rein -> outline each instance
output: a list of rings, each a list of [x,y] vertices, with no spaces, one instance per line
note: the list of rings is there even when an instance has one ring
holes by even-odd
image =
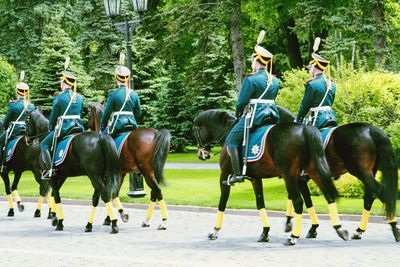
[[[211,151],[211,148],[221,143],[224,138],[226,138],[227,132],[229,132],[232,126],[230,125],[226,127],[222,133],[219,138],[214,141],[212,141],[208,143],[203,144],[202,141],[200,131],[200,127],[196,125],[194,127],[194,134],[199,147],[204,148],[204,149],[209,148]],[[222,151],[220,151],[213,154],[214,156],[220,153]]]

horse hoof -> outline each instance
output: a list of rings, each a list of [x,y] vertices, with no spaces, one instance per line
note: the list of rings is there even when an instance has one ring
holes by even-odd
[[[53,227],[54,225],[54,227],[58,225],[58,220],[56,216],[55,216],[51,218],[51,223]]]
[[[347,230],[344,230],[340,228],[336,229],[336,231],[339,237],[346,241],[349,239],[349,234]]]
[[[220,229],[214,228],[212,232],[208,234],[208,239],[212,240],[216,240],[218,237]]]
[[[62,231],[64,227],[63,224],[63,220],[58,220],[57,226],[55,230],[58,231]]]
[[[48,215],[47,219],[51,219],[55,217],[56,217],[56,213],[54,212],[49,212]]]
[[[400,231],[397,227],[393,227],[395,228],[392,228],[393,236],[394,234],[395,240],[396,242],[400,242]]]
[[[104,226],[108,226],[111,225],[111,221],[109,216],[107,216],[104,221],[103,224]]]
[[[257,241],[258,242],[269,242],[269,235],[266,235],[262,234]]]
[[[92,223],[90,223],[88,222],[85,228],[85,232],[92,232],[92,227],[93,229]]]
[[[297,242],[299,238],[300,237],[294,237],[296,236],[291,235],[284,244],[286,246],[294,246]]]
[[[34,214],[34,218],[40,218],[41,216],[41,211],[38,209],[36,209]]]
[[[157,230],[166,230],[167,228],[167,226],[162,223],[157,227]]]
[[[150,225],[149,221],[145,220],[147,221],[143,221],[141,226],[144,227],[150,227]]]
[[[9,209],[7,216],[10,217],[14,217],[14,209]]]
[[[317,237],[317,233],[316,229],[318,228],[319,224],[313,224],[307,234],[306,238],[315,238]]]
[[[288,233],[292,231],[292,228],[293,226],[291,222],[287,223],[285,225],[285,232]]]
[[[112,221],[111,231],[110,234],[115,234],[119,232],[119,230],[117,226],[117,221],[116,219]]]
[[[23,212],[25,208],[23,204],[17,203],[19,212]]]
[[[125,213],[121,213],[120,216],[122,221],[125,223],[129,221],[129,215]]]
[[[365,232],[359,228],[357,229],[356,230],[351,237],[351,239],[356,240],[360,240],[362,238],[362,234]]]

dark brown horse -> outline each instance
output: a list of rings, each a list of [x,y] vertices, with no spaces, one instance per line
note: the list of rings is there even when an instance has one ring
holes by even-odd
[[[164,129],[158,131],[150,128],[140,128],[131,132],[123,145],[119,160],[121,169],[122,178],[115,195],[113,197],[117,197],[125,176],[127,173],[136,172],[140,172],[144,177],[147,185],[151,188],[150,202],[146,218],[142,225],[144,227],[150,226],[150,222],[155,205],[158,200],[162,215],[162,221],[158,228],[160,230],[165,230],[167,227],[167,218],[168,218],[166,206],[160,186],[164,179],[163,174],[163,170],[169,150],[171,136],[168,130]],[[100,119],[104,111],[103,105],[95,103],[90,106],[90,115],[89,124],[91,129],[97,132],[100,132]]]
[[[13,155],[9,161],[5,163],[6,171],[0,174],[3,179],[6,193],[9,204],[9,210],[7,216],[11,217],[14,216],[14,201],[15,201],[20,212],[24,211],[24,206],[21,201],[18,191],[18,184],[23,172],[28,170],[32,172],[36,181],[39,185],[39,195],[38,204],[33,217],[41,217],[41,209],[43,200],[45,197],[50,208],[53,205],[49,193],[50,186],[49,182],[41,179],[40,168],[38,161],[40,150],[38,143],[30,144],[28,143],[28,139],[25,135],[17,144]],[[10,186],[10,179],[9,175],[10,171],[13,171],[14,177],[12,184]],[[2,129],[3,122],[1,121],[0,129]],[[51,218],[50,209],[48,218]]]
[[[67,178],[68,177],[87,175],[89,178],[98,196],[100,195],[102,199],[106,204],[107,212],[112,221],[111,233],[118,233],[117,221],[110,201],[112,193],[116,190],[120,178],[118,157],[114,142],[109,136],[103,136],[97,133],[91,132],[85,132],[77,135],[72,139],[70,148],[63,163],[57,167],[56,174],[50,181],[56,205],[57,217],[52,220],[53,226],[56,226],[56,230],[63,230],[63,223],[64,217],[61,205],[60,189]],[[27,111],[26,124],[27,129],[26,134],[29,138],[41,136],[48,131],[48,121],[39,110]],[[93,208],[85,229],[85,231],[91,230],[94,211],[98,203],[98,198],[96,203],[95,196],[92,199]],[[39,162],[42,166],[44,162]]]
[[[337,127],[332,133],[330,140],[326,147],[325,152],[331,171],[334,177],[339,177],[347,172],[356,177],[363,183],[365,189],[364,194],[364,209],[360,225],[352,236],[353,239],[360,239],[367,227],[369,215],[373,203],[376,197],[384,203],[387,221],[390,225],[395,239],[398,243],[400,240],[400,232],[397,226],[397,221],[395,215],[398,190],[398,168],[394,153],[389,139],[385,132],[376,127],[366,123],[351,123]],[[309,209],[313,207],[309,190],[306,182],[310,179],[306,178],[300,179],[299,186],[307,208]],[[315,216],[315,221],[308,234],[309,237],[316,237],[317,233],[318,222]],[[375,177],[378,170],[382,171],[382,183],[378,182]],[[287,111],[287,115],[283,121],[293,121],[294,115]],[[286,222],[288,230],[290,228],[290,216]]]
[[[331,179],[331,174],[324,154],[323,147],[319,132],[315,128],[292,122],[277,124],[270,130],[266,140],[266,147],[260,160],[250,163],[247,170],[247,176],[251,177],[257,205],[263,225],[263,231],[258,241],[266,243],[269,239],[268,233],[270,228],[267,219],[263,194],[262,178],[280,177],[284,179],[287,190],[293,201],[296,217],[293,232],[285,244],[294,245],[300,237],[303,203],[298,187],[298,179],[304,169],[316,183],[323,193],[329,205],[332,222],[333,226],[341,238],[347,240],[348,236],[347,230],[342,230],[335,203],[337,192]],[[222,110],[209,110],[199,114],[194,121],[193,131],[198,145],[198,152],[199,158],[204,160],[209,157],[211,147],[217,143],[223,147],[220,157],[220,184],[221,194],[218,209],[217,220],[213,232],[209,234],[209,239],[216,239],[222,226],[222,219],[231,188],[226,182],[232,170],[228,153],[224,144],[226,136],[235,123],[236,119],[232,114]]]

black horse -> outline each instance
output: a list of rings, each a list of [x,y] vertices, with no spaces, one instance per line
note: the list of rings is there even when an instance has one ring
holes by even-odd
[[[366,123],[350,123],[336,128],[333,132],[325,150],[326,157],[332,173],[334,177],[339,177],[347,172],[356,177],[363,183],[365,189],[364,194],[364,209],[362,218],[359,226],[352,236],[352,239],[360,239],[366,229],[370,210],[376,197],[384,203],[387,220],[391,227],[395,240],[400,242],[400,232],[397,226],[397,221],[395,215],[398,190],[398,168],[394,153],[389,139],[385,132],[376,127]],[[310,193],[307,184],[308,178],[299,180],[299,187],[305,202],[307,208],[312,208],[313,206]],[[314,224],[311,228],[308,235],[311,237],[316,237],[318,224]],[[287,111],[287,115],[280,121],[294,121],[294,115]],[[375,178],[376,174],[379,169],[382,173],[382,181],[380,184]],[[286,222],[287,228],[290,232],[290,216]]]
[[[107,212],[112,221],[112,229],[111,233],[118,233],[117,221],[110,200],[110,196],[116,189],[120,179],[118,158],[116,148],[114,142],[109,136],[103,135],[93,132],[85,132],[77,135],[72,141],[67,155],[63,163],[57,168],[55,176],[51,178],[50,184],[51,184],[56,205],[58,219],[53,219],[53,226],[56,226],[56,230],[63,230],[63,222],[64,216],[61,207],[61,200],[59,191],[67,177],[86,175],[88,176],[96,192],[99,192],[102,199],[106,204]],[[40,136],[48,131],[48,121],[39,110],[27,111],[26,125],[27,127],[27,136],[31,137]],[[92,229],[92,223],[93,217],[91,213],[85,229],[87,231]],[[98,198],[95,202],[95,195],[92,200],[93,210],[98,204]],[[43,167],[43,161],[39,162]]]
[[[348,235],[347,231],[342,229],[336,208],[335,199],[337,195],[323,150],[323,146],[318,129],[292,122],[277,124],[270,130],[266,140],[266,147],[261,159],[248,165],[247,174],[251,179],[256,198],[257,208],[259,210],[263,225],[263,231],[258,241],[266,243],[269,239],[268,233],[270,228],[267,219],[263,194],[262,178],[280,177],[284,179],[287,190],[293,201],[296,214],[296,218],[292,234],[285,244],[294,245],[300,236],[301,228],[301,218],[303,203],[298,187],[298,180],[303,169],[307,172],[320,188],[329,204],[332,223],[340,237],[347,241]],[[221,194],[218,208],[217,221],[213,231],[209,235],[209,239],[216,239],[221,228],[223,215],[231,188],[226,182],[232,170],[228,153],[224,144],[226,136],[235,123],[236,119],[232,114],[222,110],[209,110],[199,114],[194,121],[193,131],[198,145],[198,154],[200,159],[204,160],[208,158],[212,146],[217,143],[223,147],[220,158],[220,184]],[[281,111],[281,117],[287,116]]]

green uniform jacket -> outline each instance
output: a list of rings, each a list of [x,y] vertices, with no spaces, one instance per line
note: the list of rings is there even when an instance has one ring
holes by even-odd
[[[14,101],[13,101],[9,104],[5,119],[4,120],[3,129],[5,130],[10,126],[12,122],[16,121],[21,114],[21,113],[24,109],[24,102],[23,98],[20,98]],[[16,124],[11,134],[11,138],[12,138],[18,135],[24,134],[26,128],[25,125],[17,124]],[[26,113],[25,111],[19,119],[20,122],[25,122],[26,117]],[[34,110],[34,105],[30,103],[26,106],[28,110]]]
[[[245,108],[249,103],[251,99],[258,99],[264,92],[267,86],[268,75],[265,68],[260,68],[258,72],[252,75],[248,76],[244,78],[241,90],[236,106],[236,117],[240,117],[242,115]],[[279,112],[275,104],[257,104],[257,106],[254,117],[254,122],[253,124],[255,127],[263,125],[266,123],[277,123],[279,120]],[[277,96],[279,88],[279,80],[275,77],[272,78],[272,83],[268,89],[268,90],[261,99],[275,100]]]
[[[63,115],[69,104],[70,103],[73,92],[71,88],[68,88],[58,95],[54,97],[53,101],[52,108],[49,120],[49,130],[53,131],[57,123],[58,118]],[[80,94],[76,94],[76,99],[72,101],[72,102],[66,114],[64,115],[77,115],[81,116],[82,111],[84,102],[83,98]],[[76,127],[81,128],[82,133],[84,130],[83,124],[81,119],[67,119],[63,121],[60,137],[64,135],[72,129]]]
[[[319,106],[326,93],[327,87],[323,74],[318,74],[315,78],[309,81],[305,85],[305,91],[299,110],[296,121],[303,122],[303,120],[312,107],[314,108]],[[335,112],[331,108],[331,111],[319,111],[316,119],[315,126],[320,129],[327,121],[336,121],[336,116]],[[334,101],[336,90],[336,84],[332,81],[332,89],[328,93],[322,105],[332,107]],[[312,124],[312,121],[307,123]],[[310,114],[313,116],[316,114]]]
[[[126,88],[123,84],[115,90],[109,93],[105,107],[105,109],[101,119],[101,127],[103,134],[108,126],[108,123],[113,112],[125,111],[132,112],[132,115],[119,115],[117,120],[117,117],[113,118],[113,122],[110,126],[110,132],[114,128],[113,134],[121,133],[127,125],[131,125],[135,129],[138,127],[137,122],[141,115],[141,111],[140,102],[138,95],[135,91],[131,90],[130,89],[129,98],[126,103],[122,110],[121,109],[124,104],[125,100],[126,92]]]

